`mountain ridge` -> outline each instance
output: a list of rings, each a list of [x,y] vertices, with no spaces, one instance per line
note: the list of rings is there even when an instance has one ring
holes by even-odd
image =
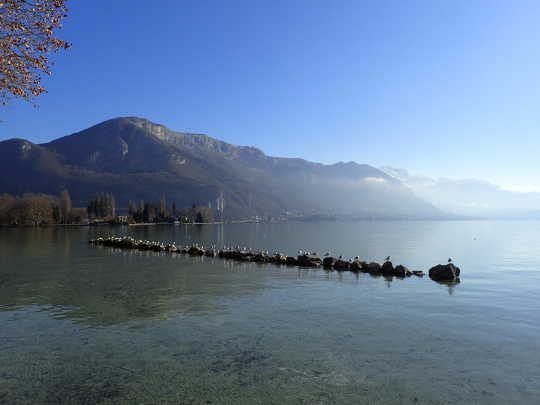
[[[114,192],[121,204],[134,200],[156,201],[162,194],[184,206],[194,203],[212,205],[218,196],[223,194],[226,200],[227,216],[278,215],[286,213],[297,215],[314,214],[353,215],[363,217],[431,217],[441,215],[437,209],[414,196],[400,181],[371,166],[354,162],[339,162],[329,165],[298,158],[285,158],[269,156],[259,149],[251,146],[238,146],[201,134],[174,131],[162,125],[137,117],[120,117],[104,121],[81,131],[39,145],[20,138],[0,142],[0,170],[15,175],[0,178],[0,192],[19,194],[28,191],[57,193],[64,188],[69,189],[74,200],[80,205],[97,191]]]

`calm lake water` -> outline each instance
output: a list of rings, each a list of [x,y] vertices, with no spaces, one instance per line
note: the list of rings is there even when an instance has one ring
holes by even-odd
[[[0,229],[0,404],[359,404],[539,404],[540,396],[540,222],[482,221],[427,221],[405,222],[354,222],[93,228]],[[299,248],[380,261],[390,254],[394,263],[425,271],[452,256],[462,272],[460,285],[440,285],[426,277],[388,280],[364,274],[263,265],[147,252],[123,251],[87,245],[87,240],[100,234],[131,235],[144,239],[224,245],[244,245],[294,254]]]

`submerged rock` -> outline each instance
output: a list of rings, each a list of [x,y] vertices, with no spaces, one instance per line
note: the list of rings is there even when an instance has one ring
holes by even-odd
[[[277,264],[286,264],[286,256],[284,256],[281,254],[278,253],[273,256],[273,262]]]
[[[245,253],[240,253],[238,257],[234,259],[245,262],[249,262],[252,261],[253,257],[252,255]]]
[[[297,265],[303,267],[317,267],[320,265],[321,261],[318,257],[310,255],[301,255],[297,257]]]
[[[371,263],[367,264],[367,272],[371,273],[372,274],[380,274],[381,272],[381,266],[379,263],[373,262],[369,262]]]
[[[291,256],[287,256],[286,259],[286,264],[289,265],[297,265],[297,260],[296,258]]]
[[[215,257],[217,254],[215,250],[213,249],[209,249],[204,252],[205,257],[206,256],[211,257]]]
[[[429,277],[436,281],[454,281],[459,279],[460,269],[451,263],[444,265],[439,265],[432,267],[429,271]]]
[[[333,257],[325,257],[322,263],[325,268],[331,268],[335,265],[336,261],[337,260]]]
[[[311,261],[315,263],[318,263],[320,265],[322,264],[322,260],[315,254],[313,254],[309,256]]]
[[[395,267],[394,271],[394,275],[398,277],[404,277],[409,276],[412,274],[407,267],[406,267],[402,265],[399,265]]]
[[[348,261],[343,260],[339,259],[341,260],[337,260],[334,265],[334,268],[338,270],[349,270],[350,268],[350,262]]]
[[[365,262],[359,260],[355,260],[351,263],[350,268],[350,270],[354,272],[358,272],[361,271],[365,263]]]
[[[259,263],[264,263],[269,262],[269,259],[267,255],[263,253],[258,253],[253,257],[253,261]]]

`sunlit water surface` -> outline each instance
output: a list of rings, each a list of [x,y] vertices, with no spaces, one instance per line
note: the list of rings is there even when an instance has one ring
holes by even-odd
[[[354,222],[134,227],[0,229],[0,404],[167,404],[355,404],[359,403],[380,404],[540,404],[540,222],[521,221],[375,222]],[[223,245],[238,245],[294,253],[300,248],[380,261],[389,254],[395,264],[402,263],[413,269],[426,270],[451,256],[462,269],[461,283],[451,286],[435,283],[428,278],[386,279],[363,274],[231,262],[226,260],[91,247],[86,240],[100,234],[130,234],[143,239]]]

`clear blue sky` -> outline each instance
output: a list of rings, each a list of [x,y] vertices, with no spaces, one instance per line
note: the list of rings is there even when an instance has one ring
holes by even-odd
[[[94,1],[70,0],[70,12],[60,36],[74,44],[71,50],[56,58],[55,74],[45,82],[50,94],[38,99],[39,109],[18,101],[0,110],[0,139],[18,137],[41,143],[85,128],[106,119],[119,116],[141,116],[180,131],[201,132],[232,143],[257,146],[270,155],[300,157],[326,163],[352,160],[377,166],[386,165],[406,168],[434,176],[483,178],[511,188],[540,187],[540,23],[540,3],[536,1],[394,1],[273,1],[148,1],[136,0]]]

